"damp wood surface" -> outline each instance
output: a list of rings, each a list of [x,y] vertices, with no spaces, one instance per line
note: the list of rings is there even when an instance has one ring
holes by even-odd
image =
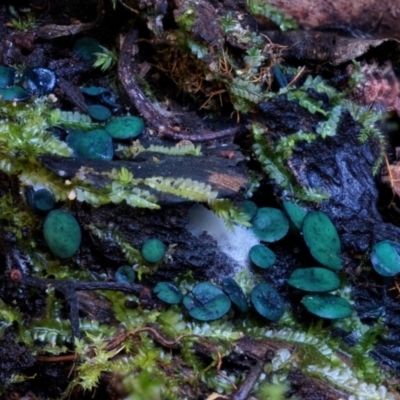
[[[248,178],[243,166],[244,157],[240,152],[222,146],[217,149],[212,149],[211,155],[197,156],[171,156],[155,153],[141,153],[137,160],[105,162],[98,160],[84,160],[76,158],[65,158],[50,156],[43,156],[42,161],[49,169],[62,178],[69,179],[81,174],[95,186],[101,187],[109,183],[110,179],[100,174],[104,172],[110,172],[110,168],[125,168],[132,173],[134,177],[143,179],[158,176],[191,179],[210,186],[214,190],[218,191],[219,197],[234,197],[245,191],[249,184]],[[181,202],[185,200],[169,194],[162,194],[161,203],[167,204],[171,202]],[[225,157],[226,152],[230,153],[230,158]]]

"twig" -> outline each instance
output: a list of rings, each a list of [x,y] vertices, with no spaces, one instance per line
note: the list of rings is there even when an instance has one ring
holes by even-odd
[[[42,362],[56,362],[77,361],[78,357],[76,353],[72,354],[59,356],[37,356],[35,357],[37,361]]]
[[[255,366],[251,369],[242,385],[232,394],[229,400],[244,400],[248,399],[251,392],[255,384],[259,378],[263,370],[264,364],[264,360],[258,360]]]
[[[93,290],[113,290],[140,295],[145,288],[145,286],[138,284],[127,284],[116,282],[86,282],[71,280],[61,280],[41,278],[28,276],[24,273],[27,269],[21,256],[17,248],[12,248],[7,256],[7,260],[10,265],[10,279],[14,282],[25,286],[29,286],[45,290],[49,287],[53,287],[57,291],[62,293],[70,309],[70,319],[73,336],[80,339],[80,328],[78,302],[76,295],[76,291]]]
[[[204,337],[199,335],[193,334],[184,334],[180,335],[174,339],[170,340],[166,338],[158,331],[154,328],[150,327],[142,327],[130,331],[120,336],[116,339],[111,342],[107,345],[107,351],[111,350],[121,345],[121,343],[125,340],[130,336],[134,336],[140,334],[138,333],[146,332],[150,333],[155,340],[162,345],[166,347],[170,347],[171,348],[176,346],[182,339],[190,337],[195,337],[204,339]]]
[[[305,66],[303,66],[300,70],[286,87],[287,88],[291,87],[300,77],[303,72],[304,72],[305,68]]]
[[[222,357],[219,351],[217,351],[217,355],[218,359],[217,366],[216,371],[217,369],[217,374],[229,382],[232,386],[234,390],[237,390],[237,387],[233,381],[226,375],[221,372],[222,361]]]
[[[173,126],[167,117],[160,114],[148,99],[138,85],[134,77],[135,75],[132,69],[132,57],[137,54],[138,48],[136,43],[137,37],[137,31],[133,30],[126,36],[121,49],[118,65],[118,71],[119,77],[126,91],[132,102],[150,126],[166,138],[176,140],[188,140],[194,142],[201,142],[234,136],[238,131],[240,127],[236,126],[220,131],[214,131],[204,130],[194,134],[181,132],[179,127]]]
[[[132,8],[127,5],[121,0],[119,0],[119,3],[124,7],[130,11],[135,14],[139,14],[139,11],[136,10]]]

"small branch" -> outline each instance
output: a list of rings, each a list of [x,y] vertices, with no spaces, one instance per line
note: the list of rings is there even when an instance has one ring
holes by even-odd
[[[91,290],[112,290],[121,291],[127,293],[132,293],[140,296],[145,286],[137,284],[127,284],[116,282],[85,282],[70,280],[58,280],[32,277],[24,275],[20,270],[12,269],[10,273],[11,280],[25,286],[29,286],[46,290],[49,286],[54,288],[58,292],[62,293],[70,309],[70,319],[73,335],[73,336],[80,339],[80,329],[79,316],[78,301],[76,295],[76,291]]]
[[[260,376],[263,371],[264,364],[264,360],[258,360],[255,366],[251,369],[242,385],[230,396],[229,400],[244,400],[248,399],[253,388]]]
[[[137,37],[137,31],[133,30],[125,37],[121,50],[118,65],[118,71],[119,77],[126,91],[132,102],[150,126],[166,138],[176,140],[188,140],[194,142],[201,142],[235,136],[240,127],[236,126],[220,131],[214,131],[204,130],[197,133],[185,133],[180,131],[179,127],[173,126],[166,116],[161,115],[145,95],[138,85],[134,78],[135,74],[132,68],[132,58],[138,53],[138,48],[136,43]]]
[[[204,337],[199,335],[193,334],[184,334],[180,335],[174,339],[170,340],[164,337],[164,335],[154,328],[150,327],[142,327],[130,331],[120,336],[116,339],[111,342],[107,345],[107,350],[109,351],[115,348],[120,346],[128,337],[137,335],[143,332],[148,332],[153,338],[156,341],[163,346],[171,348],[175,347],[181,340],[185,338],[194,337],[198,338],[205,339]]]
[[[35,357],[37,361],[42,362],[60,362],[77,361],[78,357],[76,353],[72,354],[59,356],[37,356]]]

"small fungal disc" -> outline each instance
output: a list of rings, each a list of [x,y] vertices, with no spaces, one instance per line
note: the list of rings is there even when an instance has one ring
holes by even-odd
[[[167,249],[166,245],[160,240],[158,239],[148,239],[143,245],[141,251],[142,256],[147,262],[152,263],[156,263],[161,261],[164,257],[166,253]]]
[[[81,230],[79,225],[74,216],[67,212],[62,210],[52,210],[46,217],[43,228],[44,238],[52,253],[58,257],[63,259],[73,256],[79,248],[81,241]]]
[[[254,233],[257,237],[263,241],[269,242],[273,242],[277,241],[281,239],[287,234],[289,227],[289,222],[287,218],[281,210],[273,208],[265,207],[263,208],[259,208],[252,222],[252,228]]]
[[[31,96],[31,94],[29,93],[24,89],[20,87],[16,86],[12,86],[5,89],[0,89],[0,100],[5,101],[17,102],[24,101],[28,100]]]
[[[233,304],[238,308],[240,312],[244,314],[248,312],[248,302],[246,297],[242,289],[236,281],[232,278],[225,278],[222,282],[222,286],[223,290],[229,297]]]
[[[51,93],[54,89],[57,81],[55,72],[47,68],[35,67],[33,68],[27,68],[24,72],[21,79],[21,83],[25,90],[32,94],[42,96]]]
[[[340,240],[336,229],[330,219],[325,213],[318,211],[310,211],[304,219],[302,231],[304,239],[313,257],[324,266],[337,271],[342,269],[341,250]]]
[[[198,284],[193,288],[192,293],[193,296],[184,296],[183,303],[188,310],[190,315],[197,320],[206,321],[215,320],[225,315],[231,309],[231,302],[228,296],[218,287],[208,282],[203,282]]]
[[[252,220],[256,214],[258,209],[257,205],[252,201],[248,200],[246,200],[245,202],[244,200],[242,207],[242,211],[247,215],[248,215],[250,220]]]
[[[44,211],[49,211],[54,208],[55,204],[55,199],[53,193],[47,189],[40,189],[33,193],[33,202],[34,206],[37,210]]]
[[[102,122],[106,121],[112,116],[111,112],[107,107],[100,105],[90,105],[92,106],[88,106],[87,111],[90,117],[97,121]]]
[[[324,268],[314,267],[308,268],[299,268],[294,271],[293,272],[288,280],[288,284],[298,289],[303,290],[309,292],[327,292],[332,291],[338,289],[340,285],[340,281],[336,273],[330,270]]]
[[[307,295],[303,297],[302,302],[305,307],[309,312],[322,318],[331,319],[340,319],[349,317],[352,315],[353,309],[351,305],[348,301],[343,298],[327,293],[322,294],[313,294]]]
[[[27,202],[27,203],[32,210],[35,211],[36,208],[34,204],[34,190],[32,186],[26,186],[24,190],[24,195]]]
[[[95,97],[108,92],[108,89],[101,87],[94,86],[90,86],[88,87],[82,87],[81,89],[84,94]]]
[[[99,129],[87,132],[74,131],[69,134],[66,139],[67,145],[74,150],[75,156],[89,159],[112,160],[114,151],[113,146],[112,139],[105,130]]]
[[[117,282],[124,283],[132,283],[135,281],[136,275],[132,267],[127,265],[119,267],[115,273],[115,279]]]
[[[396,275],[400,272],[400,246],[398,243],[391,241],[382,241],[377,243],[372,247],[371,258],[371,262],[373,267],[378,274],[388,277]]]
[[[282,72],[278,65],[276,64],[275,64],[272,69],[275,80],[280,88],[285,88],[288,84],[287,78],[286,77]]]
[[[249,257],[252,263],[256,266],[263,269],[266,269],[270,267],[275,264],[276,260],[276,257],[274,253],[269,249],[263,245],[259,244],[252,247],[251,248],[249,252]]]
[[[154,287],[153,292],[156,294],[157,298],[166,303],[171,305],[175,304],[179,304],[182,300],[183,296],[181,292],[176,286],[171,283],[167,282],[158,282],[156,286]]]
[[[74,43],[73,50],[74,54],[81,55],[82,59],[87,61],[94,60],[96,56],[95,55],[94,53],[101,52],[102,52],[102,49],[99,41],[93,38],[89,37],[83,37],[79,39]]]
[[[110,135],[112,137],[116,139],[126,139],[135,138],[140,135],[143,131],[145,126],[142,118],[131,116],[125,116],[116,118],[106,124],[105,129]]]
[[[307,215],[307,211],[300,207],[295,203],[288,201],[284,201],[282,205],[283,205],[284,210],[295,227],[299,230],[301,230],[305,216]]]
[[[261,283],[255,286],[251,294],[251,301],[254,307],[259,314],[265,318],[271,321],[276,321],[280,319],[284,313],[285,309],[285,305],[282,298],[274,288],[265,283]]]
[[[0,66],[0,89],[4,89],[10,86],[14,85],[16,72],[13,68],[11,68],[4,66]]]

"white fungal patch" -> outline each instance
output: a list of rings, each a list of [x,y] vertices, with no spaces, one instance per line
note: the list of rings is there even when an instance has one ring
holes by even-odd
[[[189,216],[190,220],[186,227],[187,230],[195,236],[198,237],[204,232],[208,233],[211,236],[217,241],[219,249],[235,261],[241,268],[234,272],[236,273],[248,266],[248,257],[249,249],[254,245],[259,243],[259,239],[254,235],[251,229],[239,226],[235,226],[233,231],[228,229],[224,221],[202,205],[196,203],[189,211]]]

